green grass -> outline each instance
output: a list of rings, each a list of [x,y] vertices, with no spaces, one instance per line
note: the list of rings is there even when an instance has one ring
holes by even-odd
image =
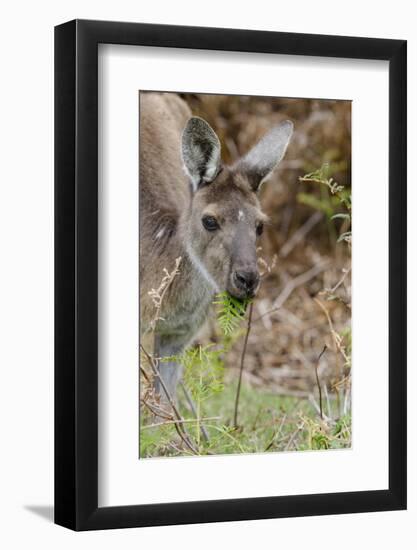
[[[351,422],[349,414],[335,421],[322,421],[314,408],[308,400],[291,397],[277,396],[242,384],[239,406],[239,428],[233,428],[232,423],[236,384],[227,384],[222,391],[214,394],[202,404],[200,412],[203,418],[212,418],[203,422],[209,435],[209,442],[204,441],[197,423],[193,419],[193,414],[185,405],[185,401],[180,403],[180,410],[183,418],[192,421],[185,424],[189,436],[200,455],[208,455],[333,449],[348,448],[351,444]],[[186,456],[192,454],[184,445],[178,435],[173,424],[166,424],[162,426],[148,427],[151,423],[158,423],[162,420],[151,419],[142,409],[141,421],[140,448],[140,457],[175,456]]]

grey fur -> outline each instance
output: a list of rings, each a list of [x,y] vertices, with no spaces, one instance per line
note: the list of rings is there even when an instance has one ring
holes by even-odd
[[[192,183],[194,191],[202,184],[209,183],[214,180],[218,172],[220,165],[221,149],[220,142],[215,132],[206,121],[199,117],[192,117],[189,120],[183,132],[182,139],[182,154],[184,165]]]
[[[271,129],[238,163],[237,167],[248,175],[252,186],[255,191],[259,190],[260,185],[264,182],[283,158],[293,132],[293,123],[288,120]]]
[[[191,343],[204,323],[215,293],[226,290],[238,298],[243,298],[256,292],[259,279],[256,254],[256,228],[264,218],[253,184],[253,171],[263,178],[266,171],[274,167],[284,153],[290,134],[289,128],[275,129],[236,165],[232,167],[225,166],[220,174],[220,142],[213,130],[203,119],[192,117],[187,104],[174,94],[140,93],[140,323],[142,340],[146,338],[156,311],[148,291],[159,287],[165,269],[172,273],[177,258],[182,257],[178,273],[164,296],[155,331],[154,354],[160,357],[178,355]],[[171,394],[175,399],[177,384],[181,376],[181,367],[174,361],[160,362],[160,373]],[[202,224],[204,216],[214,216],[219,222],[219,230],[209,231]],[[272,143],[278,140],[280,144],[278,148]],[[266,153],[267,159],[263,161],[262,152]],[[194,192],[190,194],[190,179]],[[155,389],[160,392],[159,383]]]

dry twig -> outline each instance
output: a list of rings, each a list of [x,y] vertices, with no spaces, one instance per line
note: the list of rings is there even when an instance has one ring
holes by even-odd
[[[327,319],[331,334],[336,348],[342,356],[346,364],[350,365],[350,360],[346,353],[345,348],[342,344],[343,338],[335,330],[329,313],[325,306],[317,298],[313,298],[317,304],[322,310],[325,314]]]
[[[195,419],[184,419],[180,421],[180,420],[176,419],[172,420],[168,420],[164,422],[160,422],[152,424],[149,424],[142,426],[142,429],[147,429],[168,425],[178,423],[183,423],[181,424],[190,423],[195,423],[199,420],[198,419],[193,418]],[[222,417],[217,416],[215,417],[209,417],[201,419],[200,420],[201,421],[205,421],[218,420]]]
[[[191,410],[195,417],[195,421],[201,422],[200,423],[200,430],[202,435],[204,439],[207,443],[210,441],[210,438],[207,430],[203,423],[203,419],[199,419],[197,411],[194,403],[191,396],[183,382],[181,382],[181,386],[187,402],[191,409]]]
[[[319,401],[320,415],[321,419],[323,419],[323,415],[322,396],[322,392],[318,373],[318,369],[321,357],[323,356],[327,349],[327,346],[325,345],[318,358],[315,366],[315,370],[316,382],[318,387],[319,395]]]
[[[155,315],[150,324],[150,330],[154,330],[158,321],[160,320],[164,320],[160,315],[163,300],[166,294],[174,279],[179,273],[179,268],[182,258],[178,257],[175,261],[175,266],[174,270],[170,273],[166,268],[163,269],[164,275],[159,287],[156,289],[151,289],[148,293],[151,298],[153,303],[155,307]]]
[[[241,356],[239,376],[237,389],[236,394],[234,412],[234,427],[237,428],[238,426],[238,409],[240,394],[242,377],[244,364],[248,340],[251,328],[253,307],[253,302],[251,302],[249,306],[249,311],[248,315],[247,328]]]
[[[192,453],[197,455],[199,454],[197,450],[192,443],[183,425],[183,419],[176,406],[167,388],[163,379],[160,375],[156,360],[146,351],[142,344],[140,346],[147,359],[153,373],[158,379],[169,403],[175,416],[177,421],[174,425],[177,432],[180,437]]]

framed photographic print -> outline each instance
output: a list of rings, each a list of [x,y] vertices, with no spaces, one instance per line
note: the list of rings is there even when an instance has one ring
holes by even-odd
[[[392,510],[406,508],[406,41],[76,20],[55,28],[55,237],[56,277],[55,381],[55,522],[75,530],[83,530]]]

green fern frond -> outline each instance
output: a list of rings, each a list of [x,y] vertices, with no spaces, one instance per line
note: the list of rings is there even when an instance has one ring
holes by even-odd
[[[350,227],[351,219],[351,211],[352,207],[351,196],[349,192],[343,185],[339,185],[330,175],[330,167],[328,163],[324,163],[320,168],[299,178],[299,182],[316,183],[326,187],[330,192],[327,198],[322,196],[320,199],[312,195],[305,193],[298,193],[297,200],[301,203],[310,206],[325,213],[330,220],[341,219],[346,220]],[[350,243],[352,238],[350,230],[340,235],[337,242],[344,241]],[[340,207],[344,207],[347,212],[337,212]]]
[[[218,321],[220,327],[225,336],[231,335],[238,327],[240,323],[244,318],[247,306],[248,306],[251,300],[250,299],[240,300],[234,297],[227,292],[224,292],[217,295],[213,303],[219,306]]]
[[[213,349],[213,343],[206,346],[201,345],[185,350],[179,359],[184,369],[184,380],[196,403],[200,403],[210,397],[210,396],[223,390],[223,386],[224,366],[221,358],[222,350]]]

